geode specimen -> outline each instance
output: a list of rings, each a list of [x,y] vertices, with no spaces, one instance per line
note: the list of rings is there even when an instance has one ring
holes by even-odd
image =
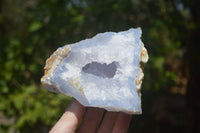
[[[83,105],[89,107],[96,107],[103,108],[109,111],[120,111],[125,112],[131,114],[141,114],[141,97],[140,90],[144,74],[141,65],[147,62],[148,58],[147,52],[140,38],[142,32],[140,28],[134,29],[132,28],[127,31],[119,32],[118,33],[112,32],[101,33],[97,35],[90,39],[88,39],[72,44],[66,45],[58,49],[47,59],[46,64],[44,68],[45,72],[44,76],[41,79],[42,84],[50,91],[61,93],[73,97],[79,101]]]

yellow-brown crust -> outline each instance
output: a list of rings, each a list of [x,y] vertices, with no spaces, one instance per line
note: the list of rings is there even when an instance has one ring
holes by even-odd
[[[141,60],[139,60],[143,63],[146,63],[148,60],[148,54],[146,48],[143,47],[141,51]]]
[[[135,79],[136,91],[139,97],[141,96],[140,90],[144,75],[143,70],[143,64],[147,62],[148,58],[148,54],[147,51],[143,45],[141,52],[141,55],[139,64],[139,68],[142,70],[140,72]]]
[[[45,72],[44,75],[41,80],[43,80],[48,76],[49,76],[54,73],[57,68],[63,59],[63,58],[67,57],[71,50],[71,45],[69,45],[64,48],[58,48],[47,60],[44,68]],[[56,65],[56,67],[53,67],[53,65]],[[54,64],[55,63],[57,64]]]

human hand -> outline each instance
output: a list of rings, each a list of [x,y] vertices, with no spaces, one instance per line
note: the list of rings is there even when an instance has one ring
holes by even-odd
[[[73,99],[71,103],[69,105],[65,112],[51,130],[50,133],[76,133],[74,132],[83,133],[126,133],[128,130],[131,119],[131,115],[125,114],[126,113],[110,112],[106,112],[104,115],[104,109],[90,107],[86,108],[83,106],[77,101]],[[82,120],[79,130],[77,132],[77,128],[81,120]],[[102,119],[103,115],[105,117]]]

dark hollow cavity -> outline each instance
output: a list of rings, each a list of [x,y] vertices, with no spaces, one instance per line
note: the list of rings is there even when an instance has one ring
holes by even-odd
[[[85,65],[82,69],[83,72],[88,73],[101,77],[106,78],[110,78],[114,77],[115,74],[117,69],[117,62],[113,61],[115,62],[113,62],[109,64],[103,63],[103,64],[96,62],[92,62]]]

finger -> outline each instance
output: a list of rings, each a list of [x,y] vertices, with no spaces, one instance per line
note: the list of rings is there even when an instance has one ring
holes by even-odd
[[[119,113],[115,112],[106,112],[106,113],[104,117],[103,121],[98,131],[98,133],[111,133],[113,129],[113,127],[117,118],[117,117]]]
[[[71,103],[69,105],[65,112],[61,117],[59,120],[51,130],[50,133],[73,133],[75,132],[79,122],[84,114],[85,110],[85,107],[84,107],[77,101],[73,99]]]
[[[132,116],[124,113],[119,113],[118,117],[117,118],[112,132],[115,133],[127,133],[131,120]]]
[[[83,124],[82,122],[81,126],[79,130],[79,133],[94,133],[96,132],[98,127],[103,115],[104,110],[99,108],[88,108],[83,119]]]

